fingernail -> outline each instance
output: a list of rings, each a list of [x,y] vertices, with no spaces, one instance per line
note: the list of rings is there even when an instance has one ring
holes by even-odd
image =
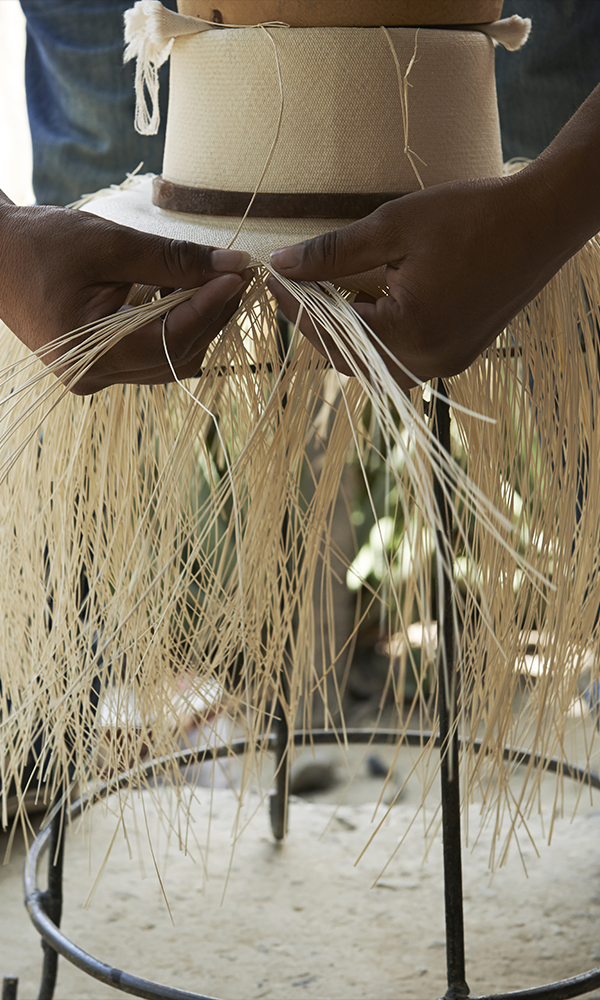
[[[250,254],[243,251],[227,249],[216,249],[211,252],[210,262],[213,270],[223,272],[236,272],[244,270],[250,263],[252,259]]]
[[[284,248],[273,252],[270,256],[270,260],[273,267],[277,270],[282,270],[293,269],[301,264],[303,255],[303,244],[301,243],[293,246]]]

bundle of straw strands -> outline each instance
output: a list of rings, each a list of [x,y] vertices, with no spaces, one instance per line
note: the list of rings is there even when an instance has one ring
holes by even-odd
[[[322,604],[319,619],[330,616],[333,585],[360,565],[335,543],[331,520],[352,498],[337,503],[345,468],[352,459],[368,483],[367,468],[384,465],[387,488],[383,506],[368,493],[374,527],[394,523],[380,580],[364,579],[354,629],[379,606],[385,637],[405,636],[411,622],[433,623],[432,590],[448,556],[434,542],[441,522],[432,491],[435,472],[453,509],[460,686],[453,728],[461,735],[462,795],[483,791],[483,821],[509,812],[515,829],[536,805],[543,766],[530,765],[517,797],[509,783],[524,746],[541,755],[570,756],[571,707],[583,666],[596,646],[600,585],[600,520],[596,504],[600,457],[598,329],[600,320],[600,246],[592,239],[468,371],[446,383],[451,401],[453,456],[439,450],[422,387],[403,394],[388,373],[384,357],[343,294],[331,286],[288,283],[305,311],[322,323],[338,345],[353,342],[355,378],[340,377],[295,328],[283,348],[275,305],[266,288],[268,269],[260,266],[235,316],[213,345],[198,378],[165,386],[114,386],[91,397],[75,396],[4,328],[0,453],[1,730],[0,761],[3,796],[27,782],[49,803],[75,783],[89,792],[104,778],[127,771],[133,788],[148,754],[156,759],[154,775],[180,789],[186,777],[170,767],[169,757],[190,739],[182,720],[202,700],[212,706],[212,718],[231,720],[231,734],[248,738],[240,797],[260,760],[260,742],[282,710],[293,726],[310,726],[312,706],[322,701],[325,724],[343,726],[341,690],[354,643],[345,636],[337,641],[333,627],[316,657],[315,593]],[[411,663],[410,643],[390,643],[387,705],[392,698],[399,728],[437,731],[438,684],[431,678],[436,654],[425,642],[419,664]],[[134,307],[64,340],[72,379],[130,330],[191,293],[181,292]],[[435,775],[438,757],[427,739],[414,757],[426,791]],[[405,702],[405,676],[415,668],[421,672],[413,702]],[[532,634],[537,635],[537,676],[530,671]],[[472,752],[475,737],[484,740],[481,753]],[[589,754],[595,729],[587,727]]]

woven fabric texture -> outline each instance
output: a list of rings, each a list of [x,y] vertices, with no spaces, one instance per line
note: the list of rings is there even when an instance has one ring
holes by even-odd
[[[388,30],[401,68],[398,73],[388,39],[382,29],[254,29],[227,29],[176,39],[171,59],[171,93],[163,176],[176,183],[228,190],[250,190],[258,185],[275,139],[282,105],[277,60],[281,70],[283,105],[280,133],[259,190],[269,192],[327,192],[412,191],[419,187],[415,164],[425,186],[448,180],[498,175],[503,171],[494,75],[493,42],[480,32],[406,28]],[[86,204],[86,211],[153,234],[221,247],[233,246],[250,252],[257,261],[265,263],[273,250],[342,226],[350,220],[246,219],[237,237],[240,218],[199,216],[164,211],[152,205],[151,179],[144,179]],[[353,276],[346,283],[350,289],[374,292],[382,285],[382,273]]]
[[[406,140],[420,159],[419,168],[426,186],[457,178],[490,176],[501,172],[501,150],[494,76],[494,54],[491,40],[479,32],[418,29],[389,29],[402,75],[408,74],[407,102],[408,138],[404,133],[402,100],[396,65],[386,35],[381,29],[327,28],[305,29],[229,29],[176,39],[171,58],[171,88],[163,176],[179,184],[228,190],[251,190],[259,181],[277,132],[281,103],[277,58],[281,69],[283,104],[281,131],[260,190],[270,192],[330,192],[411,191],[420,186],[405,151]]]

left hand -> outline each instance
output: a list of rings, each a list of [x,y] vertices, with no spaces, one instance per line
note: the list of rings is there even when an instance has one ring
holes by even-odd
[[[207,349],[235,311],[251,275],[246,269],[251,257],[245,252],[217,249],[183,241],[165,239],[109,222],[83,211],[40,206],[18,207],[0,193],[0,316],[25,345],[36,352],[68,332],[117,312],[124,304],[133,283],[148,284],[170,291],[174,288],[197,289],[190,299],[172,308],[164,330],[170,355],[179,378],[193,377],[200,368]],[[115,383],[153,384],[173,381],[173,375],[164,353],[161,318],[156,318],[116,343],[70,390],[77,394],[89,394]],[[43,356],[46,362],[60,360],[60,350]]]

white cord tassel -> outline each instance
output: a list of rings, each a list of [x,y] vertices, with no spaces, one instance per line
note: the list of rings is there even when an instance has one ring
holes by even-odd
[[[500,44],[509,51],[515,51],[521,48],[528,39],[531,29],[531,19],[516,15],[493,22],[471,26],[473,30],[478,30],[488,35],[496,45]]]
[[[157,134],[160,121],[160,115],[158,99],[159,87],[158,70],[169,57],[174,37],[186,34],[195,34],[210,29],[211,25],[196,18],[184,16],[167,9],[157,0],[138,0],[133,8],[125,12],[125,42],[124,63],[136,58],[135,91],[136,95],[135,128],[141,134],[148,135]]]

